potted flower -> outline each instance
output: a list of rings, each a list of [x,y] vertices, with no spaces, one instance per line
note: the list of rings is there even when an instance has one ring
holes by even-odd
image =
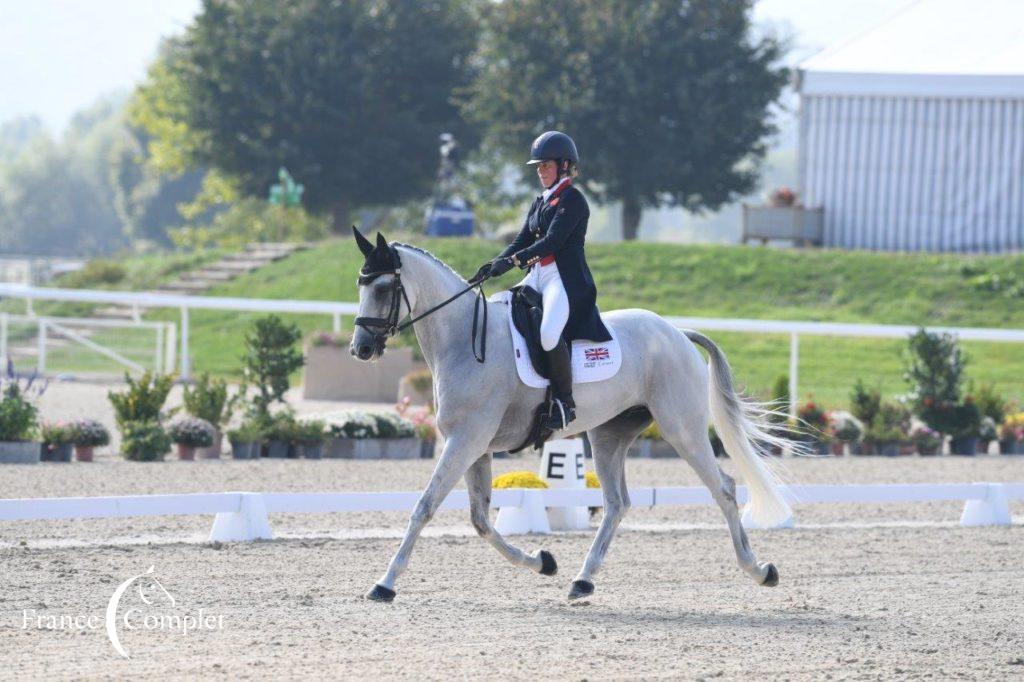
[[[44,422],[39,429],[43,444],[41,455],[42,461],[65,462],[70,462],[72,458],[74,435],[73,426],[62,422]]]
[[[171,424],[168,433],[173,443],[177,444],[177,451],[180,460],[195,460],[196,448],[209,447],[213,445],[216,429],[208,420],[195,417],[184,417],[176,420]]]
[[[83,419],[75,421],[72,426],[75,455],[78,462],[92,462],[94,457],[94,448],[108,445],[110,441],[110,433],[104,425],[94,419]]]
[[[382,439],[382,457],[388,459],[407,459],[420,458],[420,444],[416,436],[415,426],[410,420],[406,419],[396,412],[376,412],[371,415],[377,422],[378,437]]]
[[[34,439],[38,427],[36,407],[27,400],[20,384],[16,380],[3,388],[3,396],[0,400],[0,463],[32,463],[39,462],[41,458],[41,446]]]
[[[371,415],[364,412],[354,410],[322,415],[327,425],[328,438],[325,444],[324,456],[332,458],[357,459],[378,459],[382,457],[383,448],[378,435],[378,421]]]
[[[215,459],[220,457],[222,444],[222,430],[231,417],[235,403],[240,399],[242,394],[237,394],[229,400],[227,383],[222,379],[211,379],[208,373],[203,373],[193,386],[185,386],[183,393],[183,402],[185,410],[190,416],[206,420],[214,427],[213,443],[208,447],[197,448],[197,454],[200,459]]]
[[[889,456],[898,456],[900,449],[900,444],[906,440],[909,431],[910,415],[909,410],[901,404],[887,401],[882,402],[872,428],[868,430],[868,434],[876,445],[878,454]]]
[[[132,461],[162,461],[169,450],[171,445],[171,440],[161,422],[154,420],[146,421],[127,421],[121,423],[122,439],[122,453],[125,459]]]
[[[237,429],[229,430],[226,434],[231,445],[233,459],[250,459],[259,458],[262,435],[261,428],[257,421],[252,419],[243,421]]]
[[[170,447],[171,441],[162,424],[162,409],[173,384],[173,376],[145,371],[137,381],[126,373],[124,378],[128,388],[122,392],[108,391],[108,397],[115,413],[115,419],[122,436],[122,453],[126,459],[134,461],[161,461]]]
[[[398,397],[400,402],[407,401],[417,405],[425,405],[432,406],[433,400],[433,381],[431,372],[427,369],[417,369],[406,374],[401,380],[399,384]]]
[[[916,451],[922,456],[932,456],[938,454],[942,443],[942,439],[941,434],[934,430],[923,424],[919,424],[910,432],[910,438],[915,447]]]
[[[832,439],[832,454],[836,456],[844,455],[844,446],[849,443],[852,449],[853,444],[859,442],[864,432],[864,428],[858,419],[848,412],[839,410],[829,413],[829,433]]]
[[[949,411],[949,422],[951,439],[950,448],[953,454],[969,456],[975,455],[978,447],[978,442],[981,431],[981,414],[971,396],[966,396],[962,404],[952,406]]]
[[[320,419],[306,419],[296,421],[292,434],[294,444],[300,457],[310,459],[321,459],[324,440],[325,440],[326,422]]]
[[[981,419],[978,431],[978,439],[977,452],[980,454],[987,454],[992,441],[998,440],[999,436],[999,432],[995,420],[991,417],[986,415]]]
[[[1005,455],[1022,454],[1022,450],[1021,441],[1024,440],[1024,412],[1019,412],[1015,413],[1011,412],[1004,419],[999,431],[999,443],[1000,453]]]
[[[815,447],[817,454],[824,455],[830,452],[830,436],[828,432],[829,424],[829,414],[817,405],[812,399],[798,408],[797,414],[799,422],[802,440],[811,442]]]

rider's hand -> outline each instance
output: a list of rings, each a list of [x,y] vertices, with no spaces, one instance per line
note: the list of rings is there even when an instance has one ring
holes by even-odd
[[[491,262],[490,267],[490,277],[498,277],[512,269],[513,265],[511,258],[507,257],[498,257]]]
[[[487,262],[479,268],[475,275],[470,279],[470,282],[477,282],[482,280],[486,278],[491,274],[492,264],[491,262]]]

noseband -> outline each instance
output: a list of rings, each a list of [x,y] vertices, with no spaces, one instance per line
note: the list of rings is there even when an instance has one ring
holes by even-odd
[[[386,318],[368,317],[355,317],[354,325],[361,327],[371,335],[375,353],[379,355],[384,351],[387,340],[468,292],[479,288],[478,296],[474,304],[474,310],[471,343],[475,359],[480,363],[485,362],[486,344],[487,308],[482,285],[487,277],[473,283],[458,293],[420,315],[401,323],[400,303],[405,302],[409,315],[412,315],[411,305],[401,280],[401,260],[396,249],[391,245],[390,250],[394,268],[369,272],[360,271],[357,283],[361,286],[369,285],[380,276],[389,274],[393,276],[391,291],[391,299]],[[483,302],[483,324],[479,355],[476,348],[479,307]]]

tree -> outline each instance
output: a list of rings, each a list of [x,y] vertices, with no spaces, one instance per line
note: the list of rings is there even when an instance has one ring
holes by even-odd
[[[454,132],[467,145],[474,137],[462,121],[451,93],[470,82],[469,56],[475,47],[476,26],[470,3],[465,0],[410,2],[403,0],[354,0],[326,3],[317,0],[232,2],[204,0],[203,9],[181,41],[181,58],[167,65],[184,90],[185,112],[178,122],[194,133],[193,162],[211,166],[238,180],[243,193],[262,196],[282,165],[306,188],[305,205],[314,211],[331,210],[336,229],[347,228],[348,213],[355,206],[398,202],[428,193],[436,170],[438,133]]]
[[[581,169],[589,190],[599,198],[622,200],[623,238],[635,239],[644,206],[677,205],[693,212],[717,208],[755,188],[768,137],[776,131],[768,112],[787,80],[786,70],[776,67],[784,48],[774,36],[752,37],[750,23],[751,0],[634,0],[626,3],[603,0],[524,0],[491,4],[483,8],[478,73],[462,102],[466,117],[481,124],[490,139],[520,158],[534,136],[547,129],[560,129],[572,135],[580,148]]]

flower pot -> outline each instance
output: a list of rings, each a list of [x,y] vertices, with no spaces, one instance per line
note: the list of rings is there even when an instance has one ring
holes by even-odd
[[[421,447],[418,439],[414,438],[395,438],[393,439],[384,439],[382,456],[386,459],[415,459],[420,457]]]
[[[940,446],[939,444],[922,444],[918,443],[916,447],[918,452],[922,456],[934,456],[939,454]]]
[[[382,459],[384,448],[383,439],[362,439],[340,438],[330,438],[325,443],[323,456],[327,458],[358,459]]]
[[[260,444],[252,441],[231,441],[232,458],[237,459],[249,459],[258,457]]]
[[[845,452],[845,443],[841,441],[833,441],[831,444],[831,454],[834,456],[843,456]]]
[[[176,446],[179,460],[190,461],[195,459],[196,449],[194,446],[187,445],[183,443],[178,443]]]
[[[907,456],[915,454],[917,449],[915,443],[909,442],[911,443],[899,443],[899,450],[898,454],[902,456]]]
[[[859,443],[851,444],[851,454],[861,456],[868,456],[876,454],[876,442],[866,440]]]
[[[433,458],[436,445],[436,439],[430,438],[432,439],[422,439],[419,441],[420,445],[420,458],[427,459]]]
[[[45,443],[41,452],[41,457],[43,461],[61,462],[72,462],[73,444],[68,443],[64,444],[50,444],[48,447]]]
[[[810,446],[815,455],[826,456],[831,454],[831,444],[827,441],[811,441]]]
[[[76,460],[80,462],[92,462],[94,459],[94,446],[76,445],[74,447]]]
[[[952,454],[966,456],[973,456],[977,453],[978,439],[976,436],[967,436],[965,437],[955,437],[951,439],[950,450]]]
[[[287,458],[289,453],[290,445],[287,441],[270,440],[264,444],[263,452],[263,456],[269,458]]]
[[[298,450],[301,457],[305,459],[321,459],[323,451],[323,443],[310,443],[308,444],[301,444],[298,446]]]
[[[1000,454],[1007,455],[1021,454],[1019,441],[1015,439],[1004,439],[999,441],[999,448]]]
[[[897,442],[884,442],[877,444],[878,454],[882,456],[886,456],[891,457],[899,455],[900,444]]]
[[[989,449],[991,440],[987,440],[979,439],[977,445],[977,454],[988,454]]]
[[[215,428],[213,442],[212,446],[197,448],[196,453],[199,459],[219,459],[222,452],[222,434],[220,429]]]
[[[32,441],[4,441],[0,443],[0,463],[37,463],[41,461],[41,443]]]

